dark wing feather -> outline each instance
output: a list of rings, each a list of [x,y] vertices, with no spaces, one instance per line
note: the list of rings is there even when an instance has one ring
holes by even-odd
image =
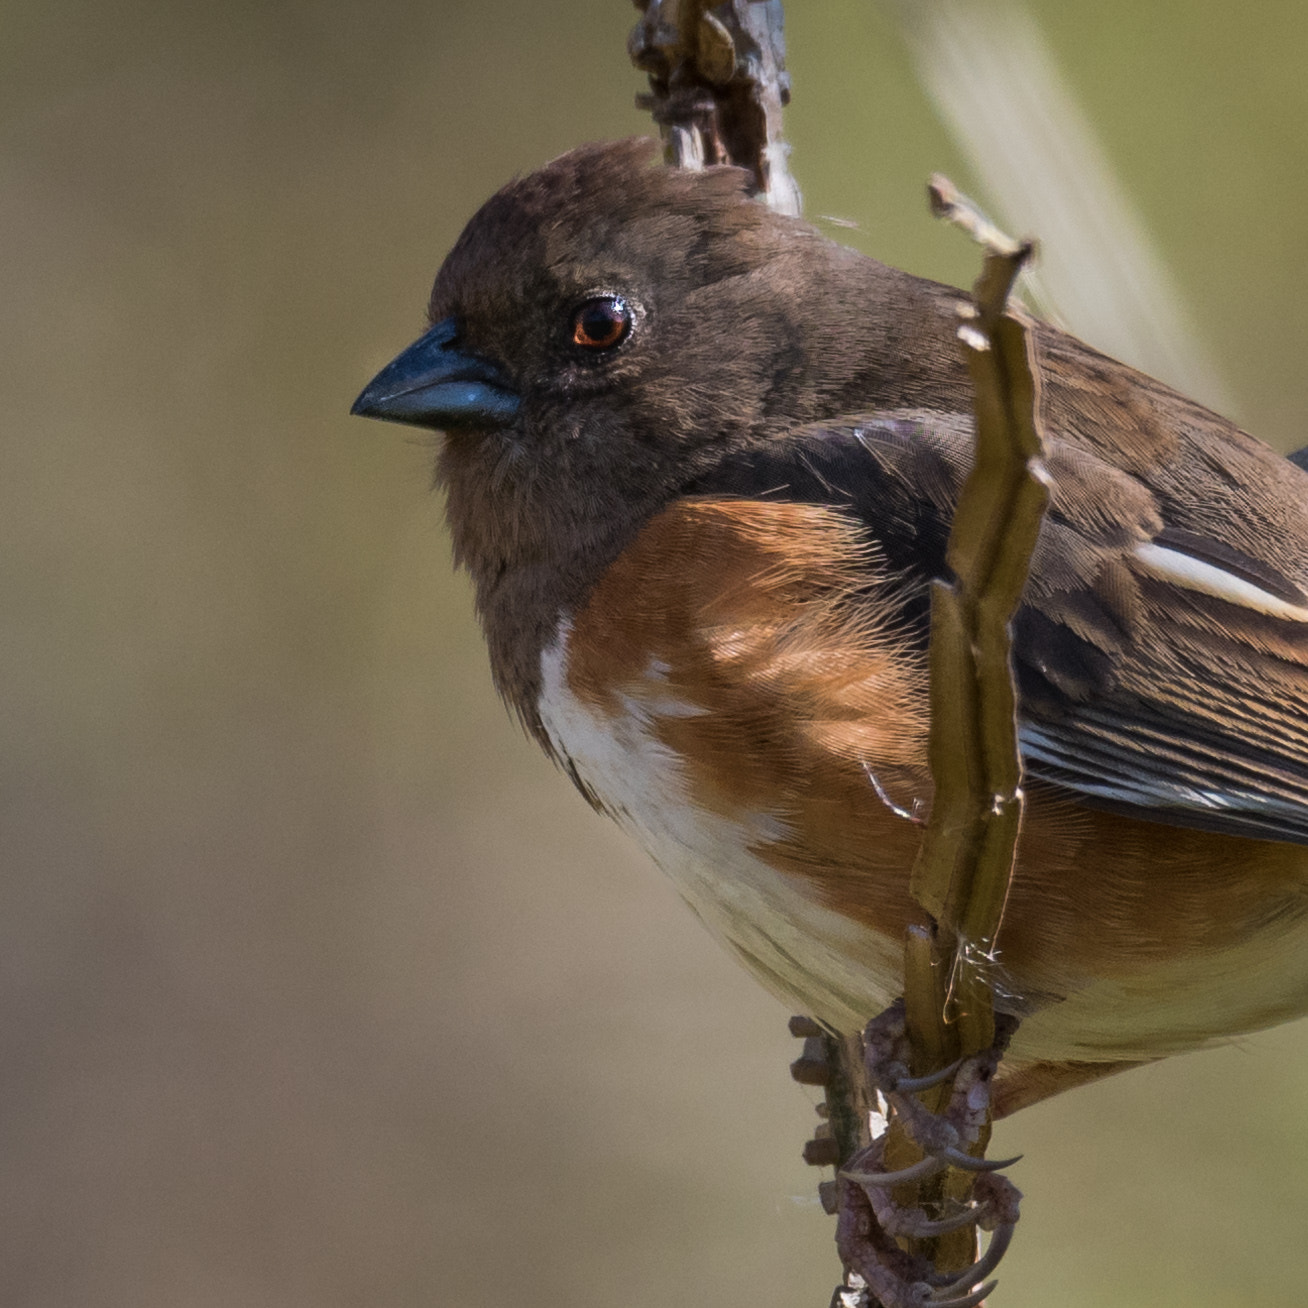
[[[1241,435],[1200,430],[1170,443],[1155,438],[1155,459],[1124,470],[1091,443],[1053,436],[1046,455],[1055,492],[1014,629],[1014,658],[1021,699],[1020,741],[1029,774],[1075,792],[1087,802],[1171,824],[1308,844],[1308,623],[1265,611],[1259,595],[1308,608],[1308,571],[1292,548],[1274,549],[1279,532],[1308,542],[1308,475]],[[966,415],[903,411],[798,431],[729,458],[688,491],[820,503],[845,510],[865,524],[888,564],[905,580],[906,618],[926,643],[928,580],[942,574],[954,502],[971,454],[971,421]],[[1230,576],[1252,588],[1223,597],[1199,590],[1185,572],[1197,563],[1199,581]],[[1186,457],[1199,460],[1188,482],[1175,465]],[[1137,548],[1151,545],[1163,549],[1148,567]],[[1222,421],[1195,409],[1207,424]]]

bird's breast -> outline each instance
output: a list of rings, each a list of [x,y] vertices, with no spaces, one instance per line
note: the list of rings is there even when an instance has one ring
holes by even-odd
[[[849,1030],[880,1010],[898,990],[903,922],[910,911],[906,874],[920,833],[912,814],[925,773],[920,670],[887,633],[894,615],[879,615],[866,543],[857,524],[820,506],[696,498],[677,501],[652,521],[602,578],[580,611],[565,618],[542,658],[538,711],[553,748],[595,802],[627,828],[673,880],[700,917],[772,991],[788,1002]]]

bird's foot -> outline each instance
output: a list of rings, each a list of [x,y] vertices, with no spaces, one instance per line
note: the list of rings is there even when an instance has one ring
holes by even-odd
[[[886,1166],[887,1132],[842,1168],[837,1185],[837,1246],[847,1269],[862,1279],[869,1293],[885,1308],[972,1308],[984,1299],[995,1283],[988,1279],[1010,1243],[1018,1215],[1020,1192],[999,1171],[1017,1160],[988,1161],[969,1152],[980,1139],[988,1120],[990,1085],[1007,1038],[983,1053],[961,1060],[926,1077],[911,1076],[903,1004],[899,1002],[869,1025],[864,1033],[868,1077],[892,1111],[918,1158],[903,1165]],[[984,1254],[962,1270],[940,1271],[932,1258],[903,1248],[900,1240],[931,1241],[968,1227],[993,1233]],[[925,1106],[917,1096],[950,1083],[948,1103],[937,1113]],[[941,1184],[950,1168],[972,1178],[960,1185]]]
[[[996,1287],[992,1274],[1009,1246],[1019,1214],[1020,1193],[1007,1178],[992,1172],[978,1176],[968,1203],[952,1202],[953,1211],[944,1217],[930,1215],[922,1206],[900,1206],[876,1173],[841,1174],[838,1183],[837,1248],[848,1270],[860,1278],[875,1301],[884,1308],[974,1308]],[[941,1271],[929,1257],[904,1250],[894,1237],[900,1235],[924,1238],[942,1235],[969,1225],[992,1233],[986,1251],[962,1271]],[[878,1142],[859,1161],[865,1166],[879,1162]]]

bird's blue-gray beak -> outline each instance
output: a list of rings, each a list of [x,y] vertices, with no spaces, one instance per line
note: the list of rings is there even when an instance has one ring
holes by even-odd
[[[380,371],[351,406],[351,414],[439,429],[461,426],[500,426],[514,418],[521,400],[496,365],[458,347],[456,323],[449,317],[437,323],[428,332]]]

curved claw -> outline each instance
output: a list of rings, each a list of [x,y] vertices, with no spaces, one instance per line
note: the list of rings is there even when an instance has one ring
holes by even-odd
[[[968,1172],[996,1172],[1011,1166],[1021,1159],[1021,1155],[1002,1160],[990,1160],[975,1157],[955,1148],[947,1146],[937,1151],[934,1155],[954,1167]]]
[[[990,1208],[984,1203],[960,1210],[950,1217],[934,1220],[913,1215],[916,1210],[901,1211],[892,1222],[882,1221],[883,1227],[895,1235],[902,1235],[920,1239],[936,1238],[979,1222],[989,1214]]]
[[[907,1077],[897,1080],[892,1090],[899,1093],[916,1093],[933,1088],[955,1075],[964,1062],[964,1058],[961,1057],[938,1071],[916,1078]]]
[[[938,1174],[949,1165],[946,1161],[938,1157],[927,1155],[916,1163],[897,1171],[887,1172],[866,1172],[843,1170],[838,1175],[861,1185],[868,1185],[883,1188],[925,1179]]]
[[[1007,1251],[1015,1230],[1015,1223],[1006,1223],[996,1228],[984,1254],[959,1275],[940,1283],[936,1291],[940,1294],[965,1291],[982,1281],[995,1269]]]
[[[927,1301],[931,1308],[978,1308],[997,1285],[997,1280],[991,1280],[966,1296],[946,1299],[931,1299]]]

